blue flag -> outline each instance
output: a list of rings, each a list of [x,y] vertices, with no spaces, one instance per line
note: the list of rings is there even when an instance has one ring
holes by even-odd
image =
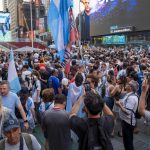
[[[60,57],[61,63],[64,59],[64,56],[65,48],[69,42],[69,8],[72,4],[72,0],[51,0],[48,15],[48,25],[51,31],[52,36],[54,40],[58,53]]]
[[[8,16],[5,21],[5,22],[1,27],[1,29],[4,37],[6,34],[10,29],[10,17]]]

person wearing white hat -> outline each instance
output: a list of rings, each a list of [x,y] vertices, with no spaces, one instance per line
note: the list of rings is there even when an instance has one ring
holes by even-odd
[[[62,85],[63,85],[67,86],[69,81],[68,80],[67,78],[63,78],[62,81]]]
[[[62,95],[63,93],[66,97],[68,94],[68,86],[69,80],[67,78],[63,78],[62,81]]]

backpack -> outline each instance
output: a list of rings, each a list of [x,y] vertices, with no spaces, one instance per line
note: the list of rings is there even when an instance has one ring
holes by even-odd
[[[104,98],[106,93],[106,85],[105,84],[101,84],[100,89],[101,87],[101,97]]]
[[[30,135],[26,133],[22,133],[22,135],[24,139],[29,150],[33,150],[32,140]],[[5,150],[5,139],[4,139],[0,141],[0,150]]]
[[[15,115],[17,118],[18,119],[22,119],[21,113],[20,112],[18,108],[16,106],[15,109]],[[23,104],[22,106],[24,111],[27,116],[27,111],[25,106]]]
[[[141,117],[140,113],[138,112],[139,102],[139,96],[135,93],[131,93],[130,96],[129,94],[125,100],[125,103],[127,103],[128,97],[134,95],[138,97],[138,106],[135,112],[131,109],[127,108],[126,109],[130,111],[134,114],[136,119],[140,119]],[[132,124],[132,113],[131,115],[131,126]]]
[[[82,150],[109,150],[113,150],[113,147],[108,135],[106,131],[103,127],[104,125],[104,121],[101,120],[103,119],[100,119],[96,121],[96,124],[94,124],[91,122],[88,121],[90,120],[85,120],[85,121],[87,125],[88,129],[86,133],[85,137],[83,141],[83,145]],[[97,136],[94,135],[94,131],[96,128],[97,132],[95,132],[99,135]]]

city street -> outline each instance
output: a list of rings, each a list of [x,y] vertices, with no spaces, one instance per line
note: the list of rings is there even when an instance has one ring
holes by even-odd
[[[135,150],[150,150],[150,133],[149,126],[148,126],[144,124],[144,120],[142,119],[138,121],[139,129],[140,127],[140,132],[138,134],[134,134],[134,146]],[[124,150],[124,148],[122,138],[121,138],[116,135],[115,137],[111,139],[113,146],[114,150]],[[34,132],[34,134],[43,147],[43,150],[45,150],[44,146],[45,141],[43,135],[43,133],[42,133],[40,128],[38,127],[37,127]],[[78,145],[77,143],[73,143],[73,150],[77,150]]]
[[[134,146],[135,150],[150,150],[150,133],[149,126],[147,126],[144,124],[144,120],[142,119],[138,121],[139,129],[140,127],[140,132],[138,134],[134,134]],[[112,139],[112,143],[113,143],[114,150],[124,150],[124,148],[122,138],[121,138],[117,136],[114,136],[116,137]]]
[[[150,19],[150,0],[0,0],[0,150],[87,150],[150,150]]]

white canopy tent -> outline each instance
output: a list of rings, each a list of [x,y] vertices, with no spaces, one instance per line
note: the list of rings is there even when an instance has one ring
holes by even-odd
[[[13,51],[16,52],[40,52],[41,50],[41,49],[29,47],[30,46],[24,46],[26,47],[19,48]]]
[[[0,51],[4,51],[9,52],[11,50],[1,45],[0,46]]]
[[[52,45],[47,46],[52,49],[56,49],[56,47],[53,43]]]
[[[47,46],[52,49],[56,49],[56,45],[54,44]],[[73,46],[71,47],[76,49],[77,48],[76,45],[71,45]]]

